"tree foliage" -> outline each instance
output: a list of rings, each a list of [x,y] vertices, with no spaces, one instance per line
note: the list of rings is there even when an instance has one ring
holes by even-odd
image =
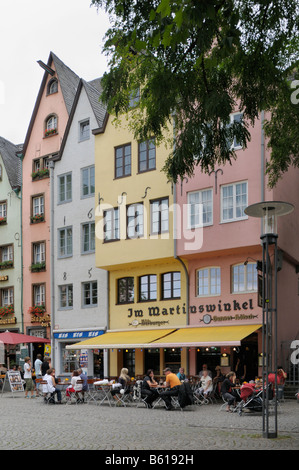
[[[232,143],[236,139],[245,149],[250,138],[249,124],[254,125],[262,110],[270,112],[271,118],[266,124],[266,133],[272,148],[272,156],[268,168],[270,182],[273,186],[280,175],[291,165],[299,166],[299,146],[296,134],[296,123],[298,128],[298,104],[291,101],[293,90],[290,75],[298,70],[298,35],[299,25],[297,0],[92,0],[92,4],[105,9],[111,16],[111,26],[106,34],[104,50],[110,57],[110,71],[104,75],[102,100],[107,104],[108,112],[117,116],[130,112],[130,125],[136,139],[146,139],[152,136],[161,141],[167,128],[175,123],[174,145],[171,145],[164,169],[170,179],[176,181],[179,176],[192,175],[196,164],[204,171],[209,171],[219,164],[232,161],[236,156]],[[140,88],[139,105],[130,109],[130,96]],[[230,122],[230,114],[239,111],[243,113],[243,120]],[[284,128],[285,135],[280,135],[279,128]]]

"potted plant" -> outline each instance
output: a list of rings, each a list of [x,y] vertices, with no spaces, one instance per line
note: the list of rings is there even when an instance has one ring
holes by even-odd
[[[44,134],[46,138],[47,137],[49,136],[57,133],[57,128],[53,128],[51,129],[46,129]]]
[[[7,314],[13,314],[14,312],[14,305],[12,304],[10,305],[8,305],[0,307],[0,316],[3,316]]]
[[[41,179],[47,177],[49,177],[49,170],[48,168],[44,168],[46,169],[38,170],[36,171],[31,173],[32,178],[33,182],[35,180]]]
[[[13,267],[13,261],[11,260],[6,260],[8,261],[4,261],[0,262],[0,269],[2,269],[0,270],[9,268]]]
[[[31,221],[31,223],[36,223],[43,222],[44,220],[44,214],[38,214],[30,217]]]
[[[5,224],[6,224],[7,220],[6,217],[0,217],[0,225]]]
[[[45,262],[40,262],[42,263],[33,263],[30,267],[31,272],[37,272],[44,271],[46,269],[46,265]]]
[[[29,313],[40,316],[44,314],[45,310],[45,305],[43,304],[39,305],[35,305],[29,308]]]

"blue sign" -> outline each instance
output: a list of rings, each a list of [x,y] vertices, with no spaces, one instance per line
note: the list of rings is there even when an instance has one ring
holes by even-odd
[[[66,332],[54,333],[54,338],[59,339],[86,339],[94,337],[96,337],[105,333],[105,331],[103,330],[98,330],[94,331],[86,331]]]

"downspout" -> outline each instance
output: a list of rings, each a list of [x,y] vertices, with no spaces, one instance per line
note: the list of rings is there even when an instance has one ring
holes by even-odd
[[[53,332],[55,327],[55,294],[54,271],[54,170],[55,164],[53,160],[49,161],[50,177],[50,272],[51,296],[51,314],[50,329],[51,351],[51,359],[52,367],[57,368],[57,366],[55,363],[55,349],[54,336]]]
[[[263,202],[265,199],[265,181],[264,177],[265,169],[265,147],[264,128],[264,111],[261,111],[261,201]]]
[[[24,333],[24,322],[23,301],[23,160],[24,156],[21,152],[17,152],[16,155],[20,160],[21,164],[21,177],[20,194],[20,198],[16,192],[17,197],[20,199],[20,226],[21,248],[21,317],[22,333]]]

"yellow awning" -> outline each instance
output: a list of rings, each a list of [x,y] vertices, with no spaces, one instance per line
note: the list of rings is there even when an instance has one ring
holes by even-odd
[[[65,347],[68,349],[95,349],[132,348],[143,348],[147,346],[147,344],[157,341],[162,341],[168,335],[174,331],[177,331],[174,329],[156,329],[148,330],[113,332],[108,332],[96,337],[88,339]]]
[[[164,338],[155,341],[146,347],[172,347],[213,346],[238,346],[241,344],[241,340],[260,328],[263,325],[235,325],[237,326],[209,327],[192,327],[180,328]]]

